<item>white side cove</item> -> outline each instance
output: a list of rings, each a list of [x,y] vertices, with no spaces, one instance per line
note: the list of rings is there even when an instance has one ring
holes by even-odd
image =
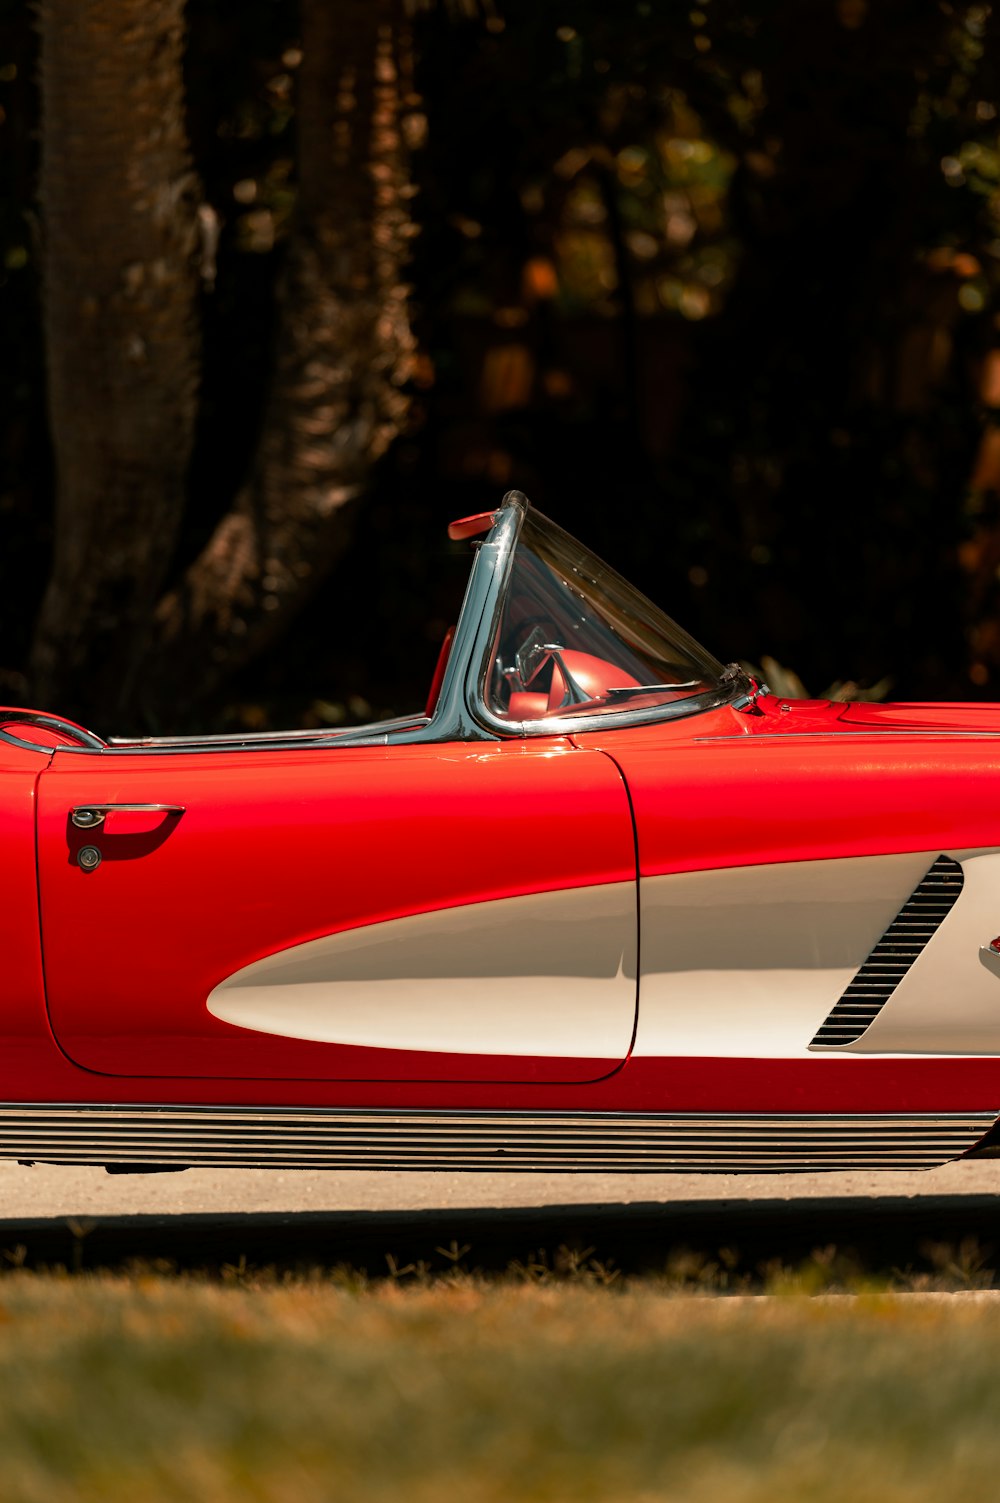
[[[839,997],[940,851],[798,862],[666,875],[640,880],[642,972],[636,1056],[818,1058],[807,1047]],[[979,947],[1000,932],[1000,852],[947,852],[964,865],[965,886],[957,904],[871,1027],[856,1043],[829,1053],[1000,1053],[1000,979],[979,962]]]
[[[979,954],[1000,932],[1000,852],[993,850],[945,852],[963,867],[963,888],[957,902],[865,1032],[855,1042],[836,1051],[857,1054],[1000,1054],[1000,977],[992,957]]]
[[[636,1005],[636,895],[633,881],[482,902],[388,921],[323,937],[270,955],[225,979],[207,997],[208,1012],[227,1023],[276,1036],[343,1045],[464,1054],[582,1058],[619,1062],[626,1057],[632,1039]]]

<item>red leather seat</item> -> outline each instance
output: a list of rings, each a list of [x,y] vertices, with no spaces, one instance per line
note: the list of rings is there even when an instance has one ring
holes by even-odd
[[[455,633],[454,625],[447,630],[440,648],[425,708],[425,714],[428,718],[432,717],[437,705]]]
[[[577,686],[589,697],[599,700],[609,688],[636,687],[639,681],[608,660],[583,652],[567,649],[560,654],[561,659]],[[566,691],[565,679],[558,666],[554,662],[548,700],[548,712],[552,713],[562,706]]]

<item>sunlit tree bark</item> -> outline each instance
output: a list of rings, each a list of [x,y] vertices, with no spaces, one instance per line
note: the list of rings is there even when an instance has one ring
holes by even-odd
[[[280,290],[275,373],[255,463],[247,484],[179,585],[158,610],[158,645],[145,685],[148,705],[168,698],[179,707],[207,697],[230,672],[250,659],[281,630],[342,553],[349,536],[352,514],[375,464],[404,424],[409,404],[406,386],[413,350],[404,272],[411,230],[405,125],[411,114],[408,36],[398,0],[305,0],[302,9],[303,60],[299,73],[299,202]]]
[[[184,0],[41,0],[38,10],[41,39],[42,139],[41,186],[44,305],[50,418],[57,472],[54,565],[36,631],[30,669],[33,697],[67,710],[100,704],[111,707],[126,694],[147,638],[151,604],[162,584],[181,515],[197,402],[199,336],[197,314],[197,188],[185,134],[182,74]]]

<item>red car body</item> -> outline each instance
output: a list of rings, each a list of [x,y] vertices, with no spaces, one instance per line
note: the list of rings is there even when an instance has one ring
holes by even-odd
[[[514,492],[496,512],[453,528],[478,542],[467,599],[424,715],[348,731],[105,742],[54,715],[0,709],[0,834],[4,859],[3,980],[0,995],[0,1157],[132,1167],[188,1164],[741,1170],[930,1165],[990,1147],[1000,1102],[1000,800],[996,799],[1000,706],[788,702],[712,658]]]

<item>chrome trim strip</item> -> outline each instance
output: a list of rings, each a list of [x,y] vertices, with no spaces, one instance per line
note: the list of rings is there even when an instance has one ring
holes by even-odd
[[[69,735],[82,744],[61,748],[66,750],[103,751],[107,745],[93,733],[68,721],[57,715],[29,710],[8,709],[0,712],[0,738],[13,745],[50,756],[59,748],[24,739],[8,729],[11,724],[27,724]]]
[[[54,746],[26,740],[6,730],[0,725],[0,740],[22,749],[26,749],[50,757],[55,750]]]
[[[79,746],[31,747],[53,753],[57,751],[78,755],[113,754],[204,755],[240,751],[262,751],[312,749],[332,749],[344,746],[383,746],[387,744],[395,725],[421,730],[431,724],[427,717],[413,715],[378,724],[377,729],[370,725],[354,727],[339,731],[296,731],[256,735],[205,737],[152,738],[134,742],[121,738],[113,738],[101,749]],[[412,734],[393,735],[393,743],[413,739]]]
[[[417,713],[372,723],[335,729],[331,728],[239,733],[231,732],[199,736],[192,735],[152,737],[109,737],[107,745],[118,750],[169,749],[174,747],[187,751],[244,749],[280,745],[283,750],[286,744],[339,744],[345,739],[364,735],[383,737],[395,730],[412,729],[428,723],[428,717]]]
[[[998,1112],[849,1115],[541,1112],[125,1105],[45,1105],[8,1103],[0,1106],[0,1158],[68,1164],[119,1163],[257,1167],[378,1168],[656,1172],[787,1172],[849,1168],[931,1168],[966,1154],[993,1128]]]
[[[807,739],[811,741],[849,737],[879,738],[885,735],[944,738],[949,740],[957,738],[972,739],[995,739],[1000,737],[1000,731],[973,730],[967,731],[942,727],[932,730],[922,730],[886,725],[859,729],[834,729],[803,732],[751,732],[751,738],[754,743],[765,740],[774,741],[785,741],[793,739]],[[729,735],[714,735],[691,738],[695,742],[702,744],[731,745],[733,738]]]
[[[561,715],[520,722],[505,720],[490,710],[486,703],[485,679],[488,668],[488,660],[483,663],[474,695],[469,697],[479,721],[502,737],[559,736],[626,728],[630,726],[656,724],[690,717],[729,704],[735,709],[745,708],[753,700],[750,691],[742,682],[735,682],[724,691],[712,691],[667,705],[653,708],[596,712],[585,715]]]

